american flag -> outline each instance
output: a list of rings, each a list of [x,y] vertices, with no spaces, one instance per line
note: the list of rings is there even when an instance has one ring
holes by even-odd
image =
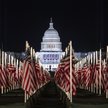
[[[34,76],[33,72],[34,73],[33,67],[32,69],[32,64],[30,56],[28,57],[26,57],[28,58],[24,60],[23,67],[23,73],[22,80],[23,78],[22,83],[22,87],[24,90],[25,91],[30,95],[31,95],[36,91],[37,87],[33,76]]]
[[[55,81],[57,84],[58,86],[59,84],[60,88],[64,90],[64,91],[69,93],[70,91],[70,56],[68,55],[67,57],[63,58],[61,63],[59,65],[57,70],[55,74]],[[76,80],[75,69],[73,65],[72,68],[73,69],[71,75],[72,73],[72,94],[75,95],[76,93]]]
[[[8,79],[7,81],[8,78],[5,68],[0,65],[0,86],[3,86],[5,89],[8,85],[8,81],[7,83]]]

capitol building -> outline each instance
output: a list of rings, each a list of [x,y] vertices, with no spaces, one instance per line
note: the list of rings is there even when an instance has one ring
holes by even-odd
[[[49,24],[49,28],[46,30],[42,39],[40,52],[37,52],[36,54],[39,59],[41,64],[42,64],[43,68],[47,69],[49,71],[55,71],[57,69],[58,65],[60,62],[60,60],[64,54],[64,52],[62,52],[62,43],[60,42],[60,38],[59,34],[55,28],[54,30],[52,19],[51,19]]]

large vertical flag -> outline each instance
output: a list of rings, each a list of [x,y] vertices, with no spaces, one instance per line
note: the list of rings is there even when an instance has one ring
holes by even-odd
[[[36,90],[37,89],[36,84],[34,78],[33,79],[34,73],[33,75],[34,72],[31,59],[31,58],[29,54],[25,60],[24,59],[23,66],[23,70],[22,83],[22,87],[24,90],[25,91],[30,95],[32,95]]]
[[[4,68],[4,66],[3,68],[0,64],[0,88],[2,85],[5,89],[8,85],[7,84],[7,74]]]
[[[67,50],[66,48],[65,56],[62,58],[61,62],[58,66],[58,67],[57,71],[56,71],[54,76],[56,84],[65,92],[70,100],[71,102],[72,100],[72,95],[76,95],[76,79],[75,64],[75,58],[73,48],[71,51],[70,48],[71,47],[73,46],[68,46]]]
[[[22,72],[22,87],[25,92],[25,103],[26,101],[29,97],[29,96],[33,95],[36,91],[48,82],[50,80],[45,79],[48,77],[49,79],[49,74],[45,74],[47,73],[45,72],[44,71],[39,65],[39,63],[36,63],[35,54],[34,50],[31,48],[30,47],[27,42],[26,45],[26,52],[27,56],[25,60],[23,61]]]
[[[65,59],[64,63],[65,65],[64,64],[64,69],[65,83],[65,91],[68,93],[70,93],[70,89],[73,89],[72,90],[72,95],[76,95],[76,74],[75,76],[76,72],[75,74],[75,69],[73,65],[75,64],[72,65],[72,74],[71,72],[72,78],[70,83],[70,58],[68,55]],[[70,84],[72,81],[72,86],[70,86]],[[73,88],[71,88],[71,87],[72,87]]]

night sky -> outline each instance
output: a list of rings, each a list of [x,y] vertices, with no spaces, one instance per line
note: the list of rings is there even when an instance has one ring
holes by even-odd
[[[40,47],[40,43],[44,34],[45,30],[47,30],[49,26],[50,17],[52,17],[54,25],[54,27],[58,32],[60,36],[64,51],[65,48],[68,44],[70,40],[72,40],[75,51],[92,51],[105,47],[108,43],[108,0],[69,0],[71,1],[65,0],[14,0],[0,0],[0,48],[2,48],[6,51],[11,51],[20,52],[24,51],[25,47],[25,41],[28,40],[31,46],[37,51],[39,51],[41,46]]]

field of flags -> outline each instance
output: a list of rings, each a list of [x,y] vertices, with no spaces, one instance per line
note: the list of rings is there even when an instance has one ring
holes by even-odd
[[[62,58],[54,75],[54,80],[57,86],[65,93],[67,97],[70,100],[71,104],[73,100],[73,96],[76,96],[78,92],[77,89],[87,90],[92,93],[94,93],[100,96],[104,94],[105,94],[107,100],[108,96],[108,47],[107,45],[104,57],[103,54],[102,49],[93,52],[80,60],[77,59],[75,55],[74,50],[72,46],[72,42],[71,40],[65,51],[65,55]],[[51,77],[49,72],[42,67],[42,65],[36,55],[36,54],[35,50],[31,47],[30,46],[28,42],[26,40],[26,47],[25,51],[26,55],[25,59],[22,61],[1,50],[0,51],[0,93],[3,94],[7,93],[10,91],[15,90],[20,88],[24,90],[24,102],[26,103],[29,98],[41,88],[49,82],[51,81]]]
[[[29,98],[31,96],[35,93],[42,87],[50,81],[50,73],[43,68],[39,61],[36,57],[36,55],[35,50],[31,47],[30,46],[28,42],[26,40],[26,51],[25,49],[26,54],[26,58],[22,61],[19,60],[12,56],[1,50],[0,51],[0,90],[1,94],[4,94],[10,91],[21,88],[23,89],[25,93],[24,94],[24,100],[25,104],[26,102]]]
[[[76,56],[75,58],[74,49],[72,47],[72,43],[71,41],[66,49],[65,54],[65,55],[61,60],[60,64],[58,65],[58,69],[56,70],[54,78],[57,85],[67,96],[71,103],[72,101],[73,96],[77,95],[77,89],[87,90],[92,93],[94,93],[100,96],[104,94],[106,95],[106,100],[108,97],[108,45],[106,48],[105,54],[103,57],[102,49],[98,50],[100,51],[95,51],[80,60],[77,60]]]

